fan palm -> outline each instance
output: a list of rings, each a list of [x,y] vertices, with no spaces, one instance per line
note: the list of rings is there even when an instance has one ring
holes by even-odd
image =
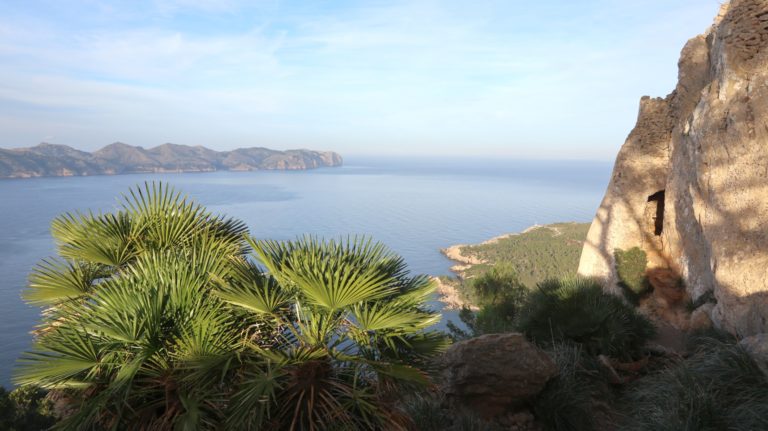
[[[404,260],[379,244],[360,238],[324,242],[305,236],[297,241],[282,242],[249,240],[255,259],[266,271],[267,276],[256,282],[261,271],[251,264],[239,271],[230,283],[224,283],[217,293],[222,300],[250,312],[278,337],[275,344],[265,346],[263,333],[245,343],[252,356],[265,359],[259,369],[269,366],[270,373],[252,372],[253,377],[244,380],[233,395],[234,404],[228,413],[229,425],[245,424],[255,427],[265,417],[259,410],[265,396],[272,397],[274,405],[282,407],[270,415],[270,427],[281,429],[359,429],[373,428],[402,429],[408,420],[395,408],[396,388],[425,386],[429,382],[423,371],[428,359],[447,346],[446,338],[438,333],[424,331],[439,320],[439,315],[424,306],[435,288],[425,276],[409,277]]]
[[[245,225],[238,221],[216,216],[161,183],[132,190],[114,214],[67,214],[52,222],[60,258],[44,261],[32,272],[25,297],[30,303],[46,307],[33,349],[25,354],[16,376],[17,383],[44,387],[69,400],[74,412],[58,425],[61,429],[214,429],[351,429],[402,428],[408,419],[396,413],[393,389],[429,384],[421,368],[428,358],[445,347],[445,338],[425,330],[440,317],[423,305],[434,288],[425,276],[410,277],[403,260],[379,244],[360,238],[326,242],[307,237],[293,242],[258,241],[247,238]]]
[[[558,342],[569,342],[579,344],[590,354],[603,354],[628,360],[642,352],[642,346],[656,333],[653,324],[633,307],[617,296],[604,292],[600,283],[591,279],[573,278],[560,280],[552,279],[540,283],[535,291],[529,295],[527,302],[521,311],[517,327],[533,341],[544,346],[550,346]]]
[[[44,261],[33,271],[25,297],[29,303],[46,307],[34,348],[24,356],[16,379],[18,383],[35,385],[55,390],[59,396],[69,398],[76,412],[59,425],[63,428],[157,428],[194,417],[197,424],[215,423],[220,406],[198,397],[216,394],[216,387],[205,388],[206,393],[184,390],[182,366],[187,340],[202,331],[214,333],[218,348],[227,351],[238,342],[237,328],[224,303],[210,294],[217,280],[229,278],[233,262],[244,260],[247,252],[245,225],[238,221],[215,216],[164,184],[152,183],[133,190],[123,199],[117,212],[104,214],[82,213],[66,214],[53,221],[52,232],[57,244],[59,258]]]

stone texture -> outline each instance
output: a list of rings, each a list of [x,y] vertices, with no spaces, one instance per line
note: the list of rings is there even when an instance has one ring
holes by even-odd
[[[640,246],[649,254],[649,268],[668,268],[682,277],[689,295],[694,300],[712,290],[718,302],[710,314],[716,326],[742,336],[768,331],[768,0],[735,0],[723,6],[712,27],[704,34],[690,40],[680,54],[678,85],[665,99],[642,98],[637,124],[618,154],[610,183],[590,229],[579,264],[579,274],[603,278],[608,290],[616,292],[613,250]]]
[[[690,317],[690,321],[689,325],[688,330],[692,331],[699,330],[705,330],[711,328],[713,324],[711,319],[712,311],[714,308],[714,304],[709,303],[703,305],[692,312]]]
[[[525,339],[523,335],[515,333],[504,334],[489,334],[457,343],[450,347],[441,360],[441,388],[449,405],[455,408],[464,408],[470,410],[487,419],[497,418],[519,409],[526,400],[538,394],[550,378],[557,374],[557,367],[547,355]]]

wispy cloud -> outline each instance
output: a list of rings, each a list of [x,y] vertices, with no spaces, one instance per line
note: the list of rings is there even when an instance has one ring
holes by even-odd
[[[482,152],[526,156],[589,157],[612,154],[631,127],[638,97],[648,91],[662,96],[674,84],[676,57],[685,39],[704,29],[717,9],[717,0],[651,0],[640,5],[619,0],[553,1],[537,5],[527,1],[415,1],[352,3],[281,1],[145,0],[112,3],[31,1],[0,9],[0,146],[30,145],[44,138],[89,149],[120,139],[150,146],[167,140],[224,148],[245,145],[333,148],[347,152]]]

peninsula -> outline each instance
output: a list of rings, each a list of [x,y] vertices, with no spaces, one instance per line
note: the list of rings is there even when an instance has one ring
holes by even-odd
[[[23,178],[61,176],[111,175],[134,173],[166,173],[226,171],[281,170],[302,170],[323,167],[341,166],[343,162],[342,157],[337,153],[328,151],[294,150],[278,151],[261,147],[241,148],[230,151],[216,151],[200,146],[189,146],[166,143],[149,149],[117,142],[91,153],[78,150],[68,146],[43,143],[30,148],[0,149],[0,178]]]
[[[547,279],[572,277],[576,275],[581,251],[590,225],[586,223],[565,222],[545,225],[534,225],[521,232],[502,235],[477,244],[470,245],[462,244],[453,245],[441,250],[445,256],[456,263],[451,269],[455,276],[432,277],[436,283],[439,300],[444,303],[446,309],[459,309],[465,306],[476,310],[477,305],[467,281],[473,278],[481,276],[496,265],[509,265],[523,284],[532,288]]]

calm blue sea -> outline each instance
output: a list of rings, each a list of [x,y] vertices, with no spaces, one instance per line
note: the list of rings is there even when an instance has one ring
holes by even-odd
[[[243,219],[258,238],[289,239],[307,233],[328,237],[352,234],[371,235],[404,256],[414,272],[436,275],[449,273],[450,262],[440,254],[439,249],[457,243],[474,243],[505,233],[519,231],[536,223],[591,220],[609,180],[611,165],[605,162],[491,160],[475,159],[408,159],[350,158],[344,167],[300,172],[219,172],[215,173],[138,175],[0,180],[0,385],[8,386],[16,358],[32,342],[29,332],[37,322],[39,310],[23,303],[20,296],[30,269],[41,259],[53,254],[54,247],[49,231],[50,220],[62,212],[80,210],[108,211],[116,207],[117,197],[131,187],[146,180],[162,180],[170,183],[212,210]]]

